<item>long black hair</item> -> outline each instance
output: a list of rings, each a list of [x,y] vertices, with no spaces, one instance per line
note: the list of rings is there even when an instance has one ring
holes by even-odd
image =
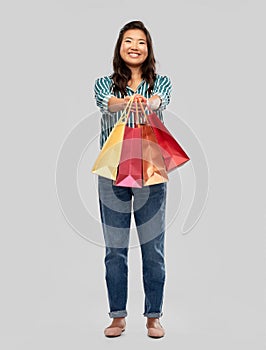
[[[121,92],[122,96],[126,96],[126,87],[128,82],[131,78],[131,71],[126,65],[120,55],[120,49],[123,38],[124,33],[128,30],[133,29],[138,29],[143,31],[146,36],[147,41],[148,55],[146,59],[142,65],[142,77],[149,85],[148,93],[150,93],[153,88],[156,74],[155,69],[156,71],[155,65],[156,61],[154,55],[151,36],[147,29],[141,21],[133,21],[128,23],[120,30],[118,39],[115,47],[113,61],[113,70],[114,72],[111,77],[112,77],[114,83],[113,90]]]

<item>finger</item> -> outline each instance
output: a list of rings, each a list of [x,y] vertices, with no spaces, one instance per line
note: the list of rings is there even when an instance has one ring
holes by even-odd
[[[141,102],[146,102],[147,99],[143,96],[138,94],[136,94],[134,100],[134,101]]]

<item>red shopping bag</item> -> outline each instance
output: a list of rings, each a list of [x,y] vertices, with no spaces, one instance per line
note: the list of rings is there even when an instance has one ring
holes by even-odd
[[[142,156],[143,174],[143,178],[144,186],[157,184],[160,183],[167,182],[168,180],[167,172],[160,148],[158,144],[154,133],[151,126],[147,124],[141,125],[142,135]]]
[[[164,159],[165,164],[167,172],[168,172],[187,162],[190,159],[186,153],[179,144],[170,133],[168,130],[155,113],[147,114],[147,118],[153,130],[156,137],[157,141],[160,146],[161,152]]]
[[[132,128],[132,127],[125,126],[124,137],[123,139],[121,155],[118,168],[118,172],[116,180],[114,184],[118,186],[129,187],[136,187],[138,188],[142,187],[142,150],[141,133],[141,129],[137,126]]]

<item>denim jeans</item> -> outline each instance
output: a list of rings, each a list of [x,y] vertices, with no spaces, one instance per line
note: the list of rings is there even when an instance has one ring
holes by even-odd
[[[137,188],[122,187],[113,185],[113,181],[100,176],[98,178],[98,187],[100,211],[103,232],[105,243],[105,276],[110,310],[109,315],[112,318],[127,316],[128,276],[128,255],[132,206],[141,250],[143,283],[145,295],[144,307],[144,311],[143,315],[147,317],[159,317],[163,315],[162,311],[164,288],[166,276],[164,253],[165,221],[166,196],[167,188],[166,183],[159,184]]]

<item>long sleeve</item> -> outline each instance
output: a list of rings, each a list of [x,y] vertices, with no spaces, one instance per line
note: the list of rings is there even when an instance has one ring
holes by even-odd
[[[110,97],[114,96],[111,92],[112,82],[110,77],[106,76],[104,77],[98,78],[95,82],[94,89],[95,97],[97,106],[99,107],[101,111],[108,111],[108,102],[110,98]]]
[[[161,104],[159,108],[159,110],[161,110],[165,109],[168,104],[169,104],[172,90],[172,85],[169,77],[165,76],[157,76],[157,78],[155,81],[155,82],[152,95],[158,95],[161,99]]]

